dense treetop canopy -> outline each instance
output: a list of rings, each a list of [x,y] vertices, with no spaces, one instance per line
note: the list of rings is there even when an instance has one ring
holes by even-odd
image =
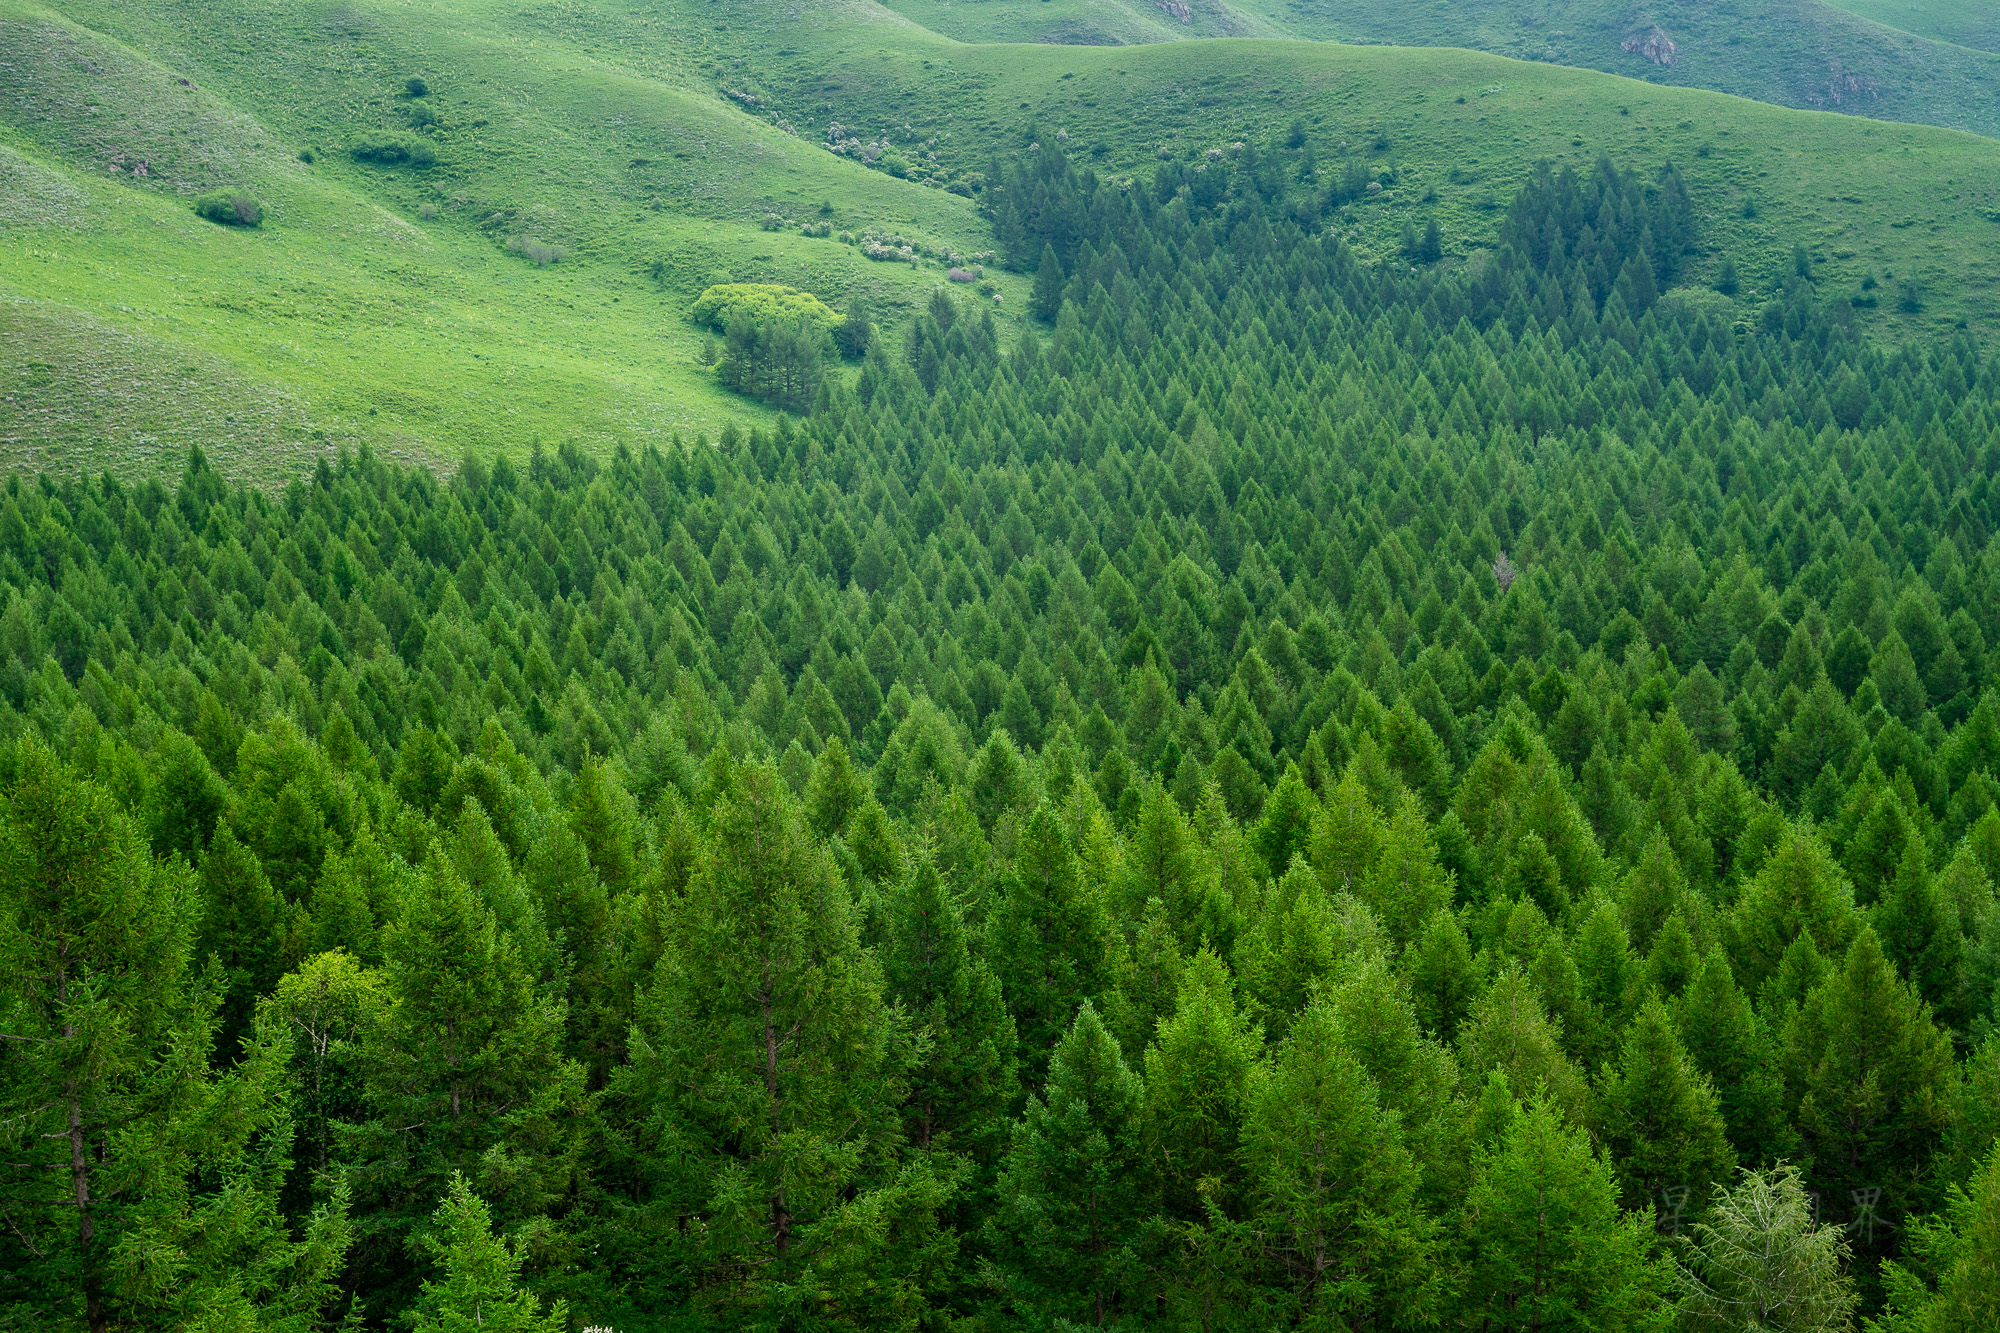
[[[2000,1202],[2000,694],[2000,367],[1968,342],[1887,350],[1862,341],[1801,275],[1750,324],[1675,282],[1697,215],[1676,175],[1542,175],[1512,203],[1499,248],[1460,264],[1366,266],[1317,229],[1297,155],[1280,144],[1142,182],[1094,178],[1047,147],[990,173],[1000,251],[1035,278],[1047,332],[1003,349],[990,317],[949,294],[776,427],[594,460],[573,446],[463,463],[448,480],[343,453],[277,495],[230,486],[196,453],[177,486],[15,474],[0,493],[0,1256],[3,1317],[36,1326],[300,1328],[342,1318],[426,1328],[1497,1328],[1811,1327],[1956,1328],[1995,1300],[1989,1239]]]

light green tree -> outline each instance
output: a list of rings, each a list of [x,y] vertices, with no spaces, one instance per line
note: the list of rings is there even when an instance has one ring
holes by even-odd
[[[438,1280],[425,1282],[414,1313],[414,1333],[567,1333],[567,1305],[557,1300],[544,1312],[540,1298],[519,1284],[522,1255],[494,1233],[486,1203],[469,1187],[461,1173],[453,1172],[447,1192],[434,1217],[434,1230],[423,1243],[444,1275]]]
[[[1734,1185],[1718,1184],[1704,1218],[1693,1225],[1677,1269],[1678,1306],[1684,1322],[1691,1328],[1718,1333],[1755,1329],[1781,1333],[1841,1333],[1849,1328],[1858,1297],[1846,1272],[1847,1244],[1840,1226],[1815,1224],[1805,1186],[1795,1167],[1781,1165],[1766,1171],[1744,1171]]]
[[[1466,1265],[1462,1315],[1473,1325],[1492,1330],[1589,1333],[1666,1328],[1671,1313],[1665,1298],[1671,1279],[1670,1267],[1650,1254],[1648,1215],[1621,1212],[1610,1169],[1592,1150],[1582,1130],[1567,1127],[1554,1107],[1539,1097],[1520,1109],[1495,1149],[1480,1151],[1465,1209]]]

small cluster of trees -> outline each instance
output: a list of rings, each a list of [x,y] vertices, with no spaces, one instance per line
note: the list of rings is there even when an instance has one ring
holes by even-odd
[[[854,360],[864,356],[873,339],[873,325],[860,298],[852,299],[843,318],[829,326],[810,315],[765,314],[747,306],[729,307],[719,315],[724,335],[720,349],[710,349],[718,379],[730,389],[800,414],[812,409],[827,371],[829,353]]]

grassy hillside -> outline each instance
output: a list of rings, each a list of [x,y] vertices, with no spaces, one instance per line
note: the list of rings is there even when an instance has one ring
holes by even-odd
[[[974,0],[884,0],[888,8],[936,32],[964,42],[1024,42],[1077,45],[1126,45],[1198,38],[1290,35],[1283,26],[1227,0]]]
[[[1514,0],[1453,0],[1451,4],[1386,5],[1377,0],[1243,0],[1300,36],[1406,44],[1467,46],[1517,57],[1598,69],[1652,82],[1711,89],[1787,106],[1835,110],[1884,119],[1928,123],[2000,136],[2000,56],[1886,28],[1818,0],[1658,0],[1636,5],[1620,0],[1556,0],[1529,6]]]
[[[996,158],[1047,134],[1105,174],[1138,173],[1302,129],[1325,175],[1361,168],[1386,186],[1331,221],[1365,255],[1393,256],[1405,225],[1437,219],[1458,262],[1491,245],[1500,208],[1538,160],[1681,166],[1704,214],[1697,283],[1735,262],[1743,316],[1792,269],[1794,244],[1806,244],[1818,282],[1884,339],[2000,324],[2000,146],[1968,135],[1769,106],[1460,50],[1365,47],[1290,41],[1183,41],[1122,48],[958,43],[914,19],[1005,17],[1004,1],[898,12],[861,0],[803,4],[783,12],[744,0],[582,3],[533,9],[483,0],[425,4],[67,0],[57,10],[0,0],[0,460],[134,472],[169,463],[196,440],[239,475],[288,477],[316,453],[365,439],[392,456],[448,462],[466,449],[576,439],[595,450],[769,415],[714,383],[687,308],[716,280],[786,281],[839,306],[860,292],[893,322],[942,282],[944,263],[990,247],[976,192]],[[257,230],[220,227],[195,217],[189,200],[212,187],[248,188],[269,207]],[[427,169],[353,161],[349,147],[382,132],[421,138],[438,157]],[[917,264],[871,262],[854,242],[870,234],[920,246]],[[1166,10],[1036,3],[1047,12],[1158,23]],[[1026,280],[996,272],[1010,328],[1018,327]],[[1921,310],[1881,298],[1911,277],[1922,285]],[[560,249],[561,261],[538,267],[509,242]],[[1189,29],[1234,13],[1196,7]]]
[[[239,473],[292,476],[309,453],[362,437],[391,454],[450,460],[466,449],[578,438],[596,448],[765,414],[717,387],[695,360],[702,336],[683,316],[694,295],[714,280],[793,282],[838,303],[858,290],[891,315],[942,281],[939,265],[871,264],[855,247],[800,234],[800,219],[907,236],[940,253],[981,249],[985,230],[968,201],[838,160],[714,97],[675,86],[635,40],[628,64],[610,65],[523,22],[509,29],[485,7],[365,10],[281,3],[254,15],[202,5],[70,5],[63,14],[14,3],[0,8],[5,124],[0,124],[1,322],[0,459],[140,469],[198,439]],[[385,168],[351,161],[346,147],[366,131],[410,127],[415,104],[436,118],[434,168]],[[257,230],[218,227],[194,216],[188,198],[215,186],[247,187],[269,207]],[[563,249],[563,260],[541,268],[505,246],[517,236]],[[424,99],[396,96],[415,75],[434,87]]]
[[[1702,207],[1706,254],[1694,275],[1705,282],[1727,257],[1739,266],[1752,301],[1792,272],[1794,244],[1805,244],[1823,289],[1862,298],[1857,314],[1889,339],[1963,321],[1979,331],[2000,327],[2000,145],[1974,136],[1858,118],[1794,111],[1691,89],[1644,85],[1599,74],[1458,50],[1369,47],[1300,42],[1181,42],[1128,48],[958,45],[880,24],[760,20],[751,5],[710,5],[744,63],[728,76],[755,78],[774,116],[871,128],[917,143],[935,142],[946,173],[980,171],[992,152],[1017,150],[1030,132],[1055,136],[1106,173],[1145,172],[1160,158],[1190,159],[1285,132],[1295,120],[1319,149],[1323,173],[1352,158],[1391,184],[1337,220],[1355,246],[1379,256],[1393,253],[1404,223],[1439,219],[1448,251],[1464,256],[1491,244],[1499,209],[1539,159],[1585,165],[1604,152],[1640,168],[1677,163]],[[1906,315],[1872,294],[1914,276],[1928,291],[1924,310]]]
[[[2000,10],[1986,0],[1830,0],[1838,8],[1880,24],[1934,39],[1993,52],[2000,52]]]
[[[1416,5],[1360,0],[1220,0],[1184,7],[1187,23],[1158,3],[1087,3],[1083,0],[888,0],[895,10],[940,32],[965,40],[1113,44],[1212,36],[1285,36],[1333,41],[1472,48],[1522,59],[1591,68],[1658,83],[1711,89],[1791,107],[1823,109],[2000,134],[2000,18],[1993,6],[1960,0],[1855,0],[1837,5],[1816,0],[1661,0],[1637,5],[1621,0],[1434,0]]]

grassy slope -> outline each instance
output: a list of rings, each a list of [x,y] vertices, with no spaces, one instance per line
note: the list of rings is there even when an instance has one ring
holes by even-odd
[[[1543,0],[1454,0],[1405,5],[1373,0],[1240,0],[1284,23],[1299,36],[1423,45],[1457,45],[1524,58],[1598,69],[1658,83],[1706,88],[1787,106],[1836,110],[1879,118],[1940,125],[2000,137],[2000,56],[1886,28],[1819,0]],[[1669,66],[1621,49],[1624,41],[1658,26],[1677,47]]]
[[[1830,0],[1835,6],[1876,23],[1936,40],[1993,52],[2000,52],[2000,7],[1987,0]]]
[[[760,227],[766,214],[816,218],[824,201],[836,226],[890,230],[964,253],[985,247],[985,231],[969,202],[845,163],[750,116],[708,91],[677,86],[662,47],[628,34],[629,61],[613,62],[549,33],[545,15],[480,3],[328,9],[320,4],[185,4],[67,4],[63,14],[0,0],[0,463],[148,469],[198,440],[239,474],[292,476],[314,450],[359,437],[404,456],[451,459],[464,449],[578,437],[596,447],[763,414],[718,388],[694,360],[701,336],[683,315],[699,288],[725,278],[792,281],[837,302],[859,289],[890,313],[920,299],[942,279],[939,268],[870,263],[851,246]],[[419,72],[435,85],[440,165],[426,172],[362,167],[340,151],[356,132],[401,121],[394,89]],[[248,185],[271,206],[258,231],[224,230],[193,217],[184,197],[215,185]],[[543,270],[500,248],[508,234],[565,245],[569,258]],[[144,183],[108,169],[118,160],[150,164]]]
[[[1025,42],[1073,45],[1126,45],[1197,38],[1289,35],[1284,28],[1258,15],[1246,13],[1230,0],[1187,0],[1183,10],[1170,10],[1151,0],[883,0],[888,8],[931,30],[962,42]]]
[[[937,138],[947,159],[974,169],[993,148],[1017,149],[1030,123],[1109,172],[1144,170],[1158,155],[1193,157],[1240,139],[1266,138],[1301,117],[1324,154],[1344,143],[1377,167],[1394,165],[1399,183],[1371,202],[1354,206],[1340,225],[1364,251],[1391,254],[1404,221],[1438,217],[1449,249],[1463,255],[1491,241],[1499,209],[1538,159],[1587,167],[1601,152],[1640,169],[1674,161],[1687,177],[1703,212],[1707,251],[1692,271],[1698,281],[1733,257],[1754,300],[1789,273],[1794,242],[1808,244],[1828,292],[1859,294],[1868,274],[1893,292],[1902,277],[1917,277],[1930,294],[1923,313],[1899,315],[1888,301],[1859,315],[1890,339],[1964,320],[1983,334],[2000,328],[2000,144],[1973,135],[1853,117],[1795,111],[1696,90],[1657,86],[1467,51],[1262,41],[1180,42],[1121,48],[1031,45],[966,46],[881,23],[765,19],[749,0],[705,0],[703,7],[772,99],[773,114],[878,126],[909,119],[911,139]]]
[[[2000,12],[1987,0],[1652,0],[1418,0],[1213,0],[1193,25],[1180,25],[1141,0],[1129,4],[1167,22],[1126,23],[1127,6],[1076,0],[887,0],[894,8],[950,36],[979,41],[1156,41],[1188,36],[1263,35],[1404,45],[1465,47],[1523,59],[1591,68],[1657,83],[1706,88],[1792,107],[1832,109],[1886,119],[1934,124],[2000,137]],[[1668,67],[1621,49],[1624,40],[1658,25],[1679,48]]]
[[[767,213],[897,232],[969,254],[989,244],[971,203],[834,157],[815,145],[836,121],[948,176],[984,169],[1035,124],[1108,173],[1143,170],[1162,155],[1190,158],[1304,119],[1327,165],[1347,146],[1397,183],[1335,223],[1364,252],[1391,254],[1403,223],[1435,216],[1460,257],[1490,242],[1500,206],[1538,158],[1587,166],[1601,151],[1642,169],[1676,161],[1707,215],[1697,281],[1733,257],[1747,285],[1740,311],[1788,272],[1794,240],[1810,244],[1832,293],[1916,275],[1931,293],[1923,313],[1860,312],[1885,338],[1967,323],[1984,334],[2000,323],[2000,144],[1935,129],[1808,113],[1475,53],[1272,41],[1186,41],[1127,48],[960,44],[866,0],[803,0],[782,12],[750,0],[592,0],[523,9],[503,0],[430,0],[423,6],[248,0],[64,0],[64,18],[15,0],[0,3],[0,460],[145,469],[198,439],[242,474],[292,476],[313,450],[356,437],[413,457],[452,459],[464,448],[576,437],[595,447],[759,415],[700,370],[686,307],[701,287],[721,278],[790,280],[837,303],[860,288],[894,312],[937,285],[939,268],[869,263],[852,246],[758,227]],[[428,79],[441,164],[427,173],[359,166],[340,150],[358,131],[403,123],[402,80]],[[273,206],[264,229],[231,231],[196,220],[183,196],[214,184],[249,184]],[[563,263],[541,270],[500,248],[506,234],[567,246]],[[145,183],[106,169],[117,155],[154,165]],[[1007,311],[1019,312],[1025,283],[1007,276]]]

